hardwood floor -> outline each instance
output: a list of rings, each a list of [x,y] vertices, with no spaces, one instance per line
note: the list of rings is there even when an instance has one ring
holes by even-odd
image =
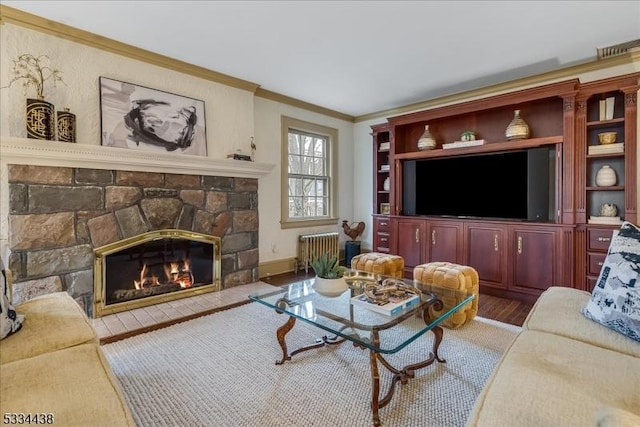
[[[516,300],[508,299],[485,294],[480,294],[479,301],[478,316],[491,319],[518,326],[522,325],[533,304]],[[313,277],[313,273],[297,272],[299,274],[289,273],[261,278],[262,281],[276,286],[285,285],[300,280]]]

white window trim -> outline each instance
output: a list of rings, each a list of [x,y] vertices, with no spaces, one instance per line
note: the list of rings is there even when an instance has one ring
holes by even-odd
[[[338,163],[337,149],[338,141],[338,130],[336,129],[308,122],[285,116],[281,116],[281,218],[280,223],[282,229],[297,228],[327,225],[334,225],[338,223],[338,219],[336,215],[338,211],[337,201]],[[289,219],[288,200],[288,134],[291,129],[304,132],[325,136],[329,139],[327,146],[330,163],[328,172],[329,182],[329,212],[327,218],[317,219]]]

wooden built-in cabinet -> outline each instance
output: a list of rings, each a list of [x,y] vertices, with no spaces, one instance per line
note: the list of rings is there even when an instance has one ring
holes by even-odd
[[[439,261],[455,263],[460,263],[461,261],[463,234],[463,222],[447,220],[438,220],[432,219],[427,222],[427,237],[428,235],[426,256],[427,262]]]
[[[438,261],[457,263],[461,261],[461,253],[463,234],[462,222],[432,219],[434,220],[426,220],[422,218],[410,217],[391,217],[392,235],[397,237],[392,240],[392,253],[400,255],[405,259],[405,277],[412,277],[414,267],[425,262]]]
[[[615,205],[621,220],[638,224],[637,199],[637,99],[640,72],[639,73],[582,84],[577,98],[576,127],[577,171],[576,212],[576,261],[575,265],[577,281],[575,287],[589,291],[593,289],[606,255],[614,231],[618,229],[619,225],[598,224],[590,221],[591,217],[600,215],[600,206],[605,203]],[[618,153],[590,153],[589,147],[598,145],[598,134],[603,132],[616,132],[616,143],[623,143],[623,151]],[[611,186],[598,186],[596,182],[597,171],[607,165],[615,171],[617,182]],[[613,114],[609,117],[602,117],[600,110],[600,100],[613,99]]]
[[[375,215],[373,223],[374,247],[375,252],[386,253],[390,253],[390,242],[391,244],[390,236],[391,228],[390,219],[388,215]]]
[[[512,290],[536,294],[557,283],[557,260],[559,260],[559,246],[557,242],[557,231],[551,228],[535,226],[519,225],[510,227],[510,247],[511,265],[513,269],[511,280],[508,287]]]
[[[391,133],[387,124],[372,126],[372,135],[374,142],[374,163],[373,180],[374,184],[373,193],[373,213],[379,215],[389,215],[390,211],[385,211],[385,207],[389,209],[390,195],[390,188],[385,188],[385,181],[391,186],[391,165],[390,161],[391,145]]]
[[[479,275],[482,285],[493,288],[506,289],[508,284],[507,259],[508,247],[507,226],[499,223],[490,223],[470,222],[465,224],[464,229],[464,234],[466,238],[464,264],[472,266],[476,269]]]
[[[402,256],[404,259],[405,277],[412,277],[414,267],[424,262],[426,258],[425,251],[426,229],[426,221],[418,218],[404,217],[394,217],[392,220],[392,253]]]
[[[573,79],[496,96],[389,118],[387,122],[372,127],[374,146],[374,250],[402,255],[405,260],[405,277],[411,277],[415,266],[426,262],[446,261],[470,265],[479,272],[481,289],[492,294],[533,299],[550,286],[559,285],[591,290],[598,275],[616,225],[590,224],[589,217],[598,215],[603,202],[617,205],[621,219],[637,224],[637,100],[640,72],[585,84]],[[489,218],[420,216],[406,214],[403,205],[403,169],[405,161],[488,153],[502,153],[536,147],[551,147],[555,157],[549,200],[549,221],[498,220]],[[623,153],[590,154],[588,146],[597,145],[600,132],[617,132],[618,142],[624,142]],[[527,139],[508,141],[504,131],[512,119],[517,109],[530,127],[531,136]],[[486,140],[484,145],[463,148],[443,149],[442,144],[460,140],[461,132],[475,130],[476,138]],[[598,187],[595,182],[596,173],[605,163],[615,170],[619,181],[612,187]],[[426,126],[437,144],[434,150],[420,151],[416,145]],[[614,98],[614,117],[602,119],[600,115],[600,99]],[[474,179],[463,175],[465,171],[452,171],[452,175],[441,179]],[[424,197],[428,197],[428,186],[421,187]],[[387,190],[383,185],[386,178],[391,182]],[[505,176],[504,185],[509,187],[509,177]]]
[[[580,272],[583,279],[581,284],[583,290],[591,290],[595,285],[599,274],[604,262],[606,255],[614,233],[615,228],[610,226],[597,226],[582,227],[579,228],[578,234],[585,236],[585,241],[581,242],[585,251],[579,251],[585,255],[585,263],[581,265],[585,270]]]

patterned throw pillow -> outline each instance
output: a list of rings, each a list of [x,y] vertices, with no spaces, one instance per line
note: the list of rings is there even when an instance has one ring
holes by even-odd
[[[8,297],[8,290],[7,275],[1,257],[0,259],[0,289],[1,293],[0,298],[0,339],[2,339],[9,335],[18,331],[21,327],[24,320],[24,316],[16,313],[15,309],[10,304]]]
[[[636,341],[640,341],[640,228],[628,222],[624,222],[618,234],[613,238],[596,284],[593,290],[591,298],[582,312],[586,317],[612,329]]]

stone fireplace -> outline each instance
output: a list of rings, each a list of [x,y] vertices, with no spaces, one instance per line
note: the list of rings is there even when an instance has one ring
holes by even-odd
[[[155,248],[156,252],[175,253],[186,250],[217,255],[208,260],[211,279],[193,277],[194,289],[176,289],[177,297],[192,292],[213,291],[258,281],[258,177],[267,173],[273,166],[227,159],[219,160],[195,156],[184,156],[176,163],[177,155],[140,153],[131,150],[63,143],[34,141],[17,138],[2,138],[2,232],[6,239],[3,256],[9,255],[8,267],[13,271],[13,299],[16,304],[42,294],[63,291],[69,292],[91,317],[95,316],[94,301],[104,301],[104,295],[96,294],[94,279],[104,273],[94,270],[94,262],[120,250],[128,257],[138,256],[130,244],[154,236],[146,243],[161,240],[176,247]],[[142,286],[139,292],[129,292],[131,301],[118,301],[126,307],[137,304],[140,294],[164,293],[155,286]],[[133,279],[145,282],[147,275],[139,271]],[[164,278],[163,288],[175,288],[176,284]],[[185,268],[183,259],[177,260],[181,273]],[[120,297],[126,298],[127,290],[121,290]],[[197,246],[204,241],[209,247]],[[180,244],[174,237],[180,233]]]

